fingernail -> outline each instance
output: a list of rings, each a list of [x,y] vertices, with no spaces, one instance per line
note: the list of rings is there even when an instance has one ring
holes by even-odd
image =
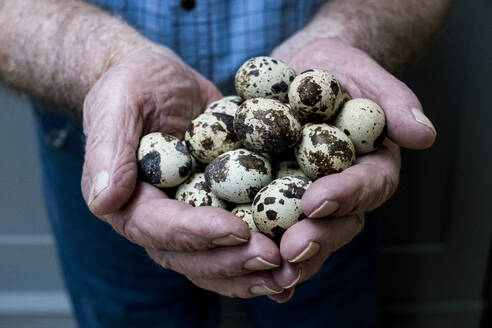
[[[295,279],[288,285],[284,287],[283,285],[282,288],[287,289],[294,287],[300,280],[302,275],[302,268],[299,268],[298,274],[297,275]]]
[[[250,292],[253,294],[258,295],[267,295],[278,294],[283,292],[283,290],[277,291],[268,287],[265,285],[255,285],[250,288]]]
[[[229,235],[212,240],[212,243],[219,246],[232,246],[242,244],[247,242],[248,240],[236,236],[232,234],[229,234]]]
[[[92,183],[88,200],[88,205],[90,206],[93,201],[97,198],[99,194],[109,186],[109,175],[107,171],[102,171],[97,173],[93,179]]]
[[[312,257],[313,256],[318,252],[320,248],[320,244],[316,242],[312,241],[310,241],[307,247],[297,256],[293,259],[287,261],[293,263],[297,263],[302,262]]]
[[[433,124],[429,119],[423,112],[423,111],[416,108],[412,108],[411,111],[414,116],[415,120],[420,123],[426,126],[432,130],[434,134],[438,134],[436,132],[436,130]]]
[[[339,208],[339,204],[337,201],[329,200],[325,200],[322,204],[309,215],[309,218],[318,218],[325,217],[333,213]]]
[[[275,268],[280,266],[273,263],[269,262],[262,258],[258,256],[259,257],[255,257],[248,260],[244,263],[243,267],[248,270],[254,270],[252,271],[259,270],[266,270]]]
[[[287,302],[291,299],[294,294],[295,289],[294,287],[290,289],[288,296],[284,299],[279,299],[271,298],[274,300],[279,304],[282,304]]]

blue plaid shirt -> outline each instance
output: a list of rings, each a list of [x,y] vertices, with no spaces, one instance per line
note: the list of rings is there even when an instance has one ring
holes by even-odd
[[[108,10],[122,18],[152,41],[167,46],[180,55],[185,62],[211,80],[226,94],[234,93],[232,79],[237,68],[248,58],[260,55],[269,55],[275,47],[306,24],[326,0],[160,0],[90,0],[88,1]]]

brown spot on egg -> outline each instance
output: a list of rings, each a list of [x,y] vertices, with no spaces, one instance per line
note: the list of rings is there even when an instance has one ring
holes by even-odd
[[[227,130],[227,134],[226,138],[229,140],[233,141],[237,141],[237,138],[235,133],[234,132],[234,116],[223,113],[214,113],[214,116],[219,120],[225,124]]]
[[[229,172],[228,163],[230,158],[230,154],[225,154],[220,156],[215,159],[206,167],[205,174],[205,178],[209,186],[212,180],[215,182],[222,182],[226,181]]]
[[[257,69],[256,69],[249,71],[248,75],[249,74],[250,75],[257,76],[255,77],[259,76],[259,70]]]
[[[143,180],[149,183],[154,184],[159,184],[161,179],[160,162],[161,160],[160,153],[156,151],[152,151],[147,154],[138,162],[140,170]]]
[[[276,226],[272,228],[271,231],[274,237],[281,237],[286,230],[286,229],[279,226]]]
[[[264,200],[264,204],[266,205],[270,205],[275,203],[276,199],[275,197],[266,197]]]
[[[194,187],[195,189],[207,192],[211,192],[211,190],[205,181],[201,182],[195,183]]]
[[[277,212],[273,210],[267,210],[266,213],[265,213],[268,219],[273,221],[277,219]]]
[[[286,185],[287,189],[283,189],[283,188],[279,190],[284,196],[285,197],[290,199],[294,198],[301,199],[306,189],[303,187],[298,186],[295,182],[293,182]]]
[[[182,179],[183,178],[187,177],[190,173],[192,169],[192,165],[191,161],[190,161],[186,163],[186,165],[179,167],[179,175]]]
[[[263,160],[253,155],[247,154],[249,155],[239,155],[238,158],[238,163],[249,171],[250,170],[255,170],[262,173],[263,174],[268,174],[268,170]]]
[[[168,135],[161,133],[161,135],[164,139],[166,142],[171,142],[175,139],[174,138]]]
[[[279,202],[281,205],[284,205],[285,201],[282,199],[280,199]]]
[[[260,212],[264,210],[264,204],[261,203],[257,205],[257,211]]]
[[[346,129],[344,129],[343,132],[348,136],[350,136],[350,132]]]
[[[206,137],[206,138],[200,141],[200,143],[203,149],[207,150],[211,150],[214,144],[213,140],[209,137]]]
[[[328,131],[324,130],[320,127],[317,127],[314,132],[311,136],[311,141],[313,145],[324,144],[328,146],[329,150],[329,156],[335,156],[346,162],[352,161],[353,157],[353,153],[348,142],[337,138]]]
[[[342,170],[340,170],[333,168],[333,164],[329,156],[328,156],[324,153],[320,151],[315,151],[317,152],[308,152],[307,157],[308,157],[308,161],[314,165],[317,169],[318,173],[317,176],[318,178],[327,175],[340,172]]]
[[[250,187],[247,189],[247,193],[250,200],[254,198],[258,192],[260,188],[258,187]]]
[[[288,91],[288,86],[284,81],[280,81],[282,82],[277,83],[273,85],[272,84],[271,90],[275,93],[284,93]]]
[[[293,130],[291,126],[291,120],[281,110],[267,109],[265,110],[257,110],[253,112],[253,117],[264,124],[262,127],[257,129],[261,136],[263,143],[262,151],[270,153],[279,153],[291,147],[296,144],[300,136],[300,130]]]
[[[332,91],[333,94],[336,95],[337,95],[340,89],[338,83],[334,80],[333,79],[330,83],[330,87]]]
[[[302,79],[297,89],[301,102],[305,105],[309,106],[313,106],[320,101],[321,97],[321,93],[322,91],[320,86],[315,82],[314,82],[312,77],[309,76]]]

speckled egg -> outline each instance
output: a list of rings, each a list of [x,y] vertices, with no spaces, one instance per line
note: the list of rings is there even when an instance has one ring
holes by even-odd
[[[314,180],[327,175],[340,172],[351,166],[355,158],[355,149],[350,139],[339,129],[329,124],[314,124],[310,123],[305,125],[302,132],[301,140],[295,149],[296,160],[304,173],[310,178]]]
[[[332,74],[326,71],[319,69],[310,69],[298,75],[291,84],[288,95],[289,99],[289,103],[291,107],[300,119],[305,122],[320,122],[327,121],[333,117],[336,111],[338,103],[340,102],[342,95],[340,84]]]
[[[250,203],[258,191],[272,180],[272,171],[271,166],[268,160],[259,154],[250,151],[246,149],[241,148],[224,153],[215,159],[206,167],[205,174],[205,178],[213,193],[222,199],[238,204]]]
[[[296,72],[285,63],[272,57],[261,56],[248,59],[237,71],[235,77],[235,87],[238,95],[245,99],[258,98],[256,97],[276,99],[286,103],[288,100],[288,94],[289,86],[296,76]]]
[[[247,223],[251,231],[259,232],[258,228],[257,228],[253,218],[251,204],[243,204],[235,207],[231,212],[235,215],[242,219],[243,221]]]
[[[185,182],[179,186],[177,190],[175,195],[175,199],[186,202],[195,207],[204,206],[212,206],[226,209],[227,204],[211,192],[210,188],[206,182],[204,173],[197,173],[192,176]]]
[[[381,107],[371,100],[363,98],[357,98],[346,102],[341,111],[335,120],[334,125],[345,133],[353,143],[357,153],[362,154],[373,151],[380,147],[386,135],[386,125],[385,114]]]
[[[234,116],[240,104],[241,105],[243,101],[242,97],[236,96],[226,96],[221,99],[216,101],[209,104],[205,110],[205,112],[221,113],[226,114],[233,116]]]
[[[288,228],[306,217],[301,208],[301,200],[302,196],[312,182],[306,177],[302,176],[287,176],[273,181],[265,187],[261,189],[255,197],[252,206],[253,215],[254,221],[258,229],[264,234],[274,239],[278,239]]]
[[[276,179],[281,178],[287,176],[305,176],[305,175],[301,169],[296,161],[281,161],[277,166],[275,171],[276,173]]]
[[[240,147],[240,143],[235,135],[233,127],[233,116],[221,113],[203,113],[194,119],[188,127],[185,134],[185,139],[189,150],[196,159],[203,163],[209,163],[220,154]]]
[[[186,180],[191,173],[192,167],[192,159],[184,142],[173,136],[158,132],[154,132],[146,135],[141,138],[137,153],[138,166],[143,180],[161,188],[174,187]]]
[[[258,98],[253,98],[245,101],[239,108],[234,118],[234,130],[238,138],[245,147],[252,150],[260,152],[279,153],[295,145],[300,137],[302,127],[299,121],[288,106],[274,99]]]

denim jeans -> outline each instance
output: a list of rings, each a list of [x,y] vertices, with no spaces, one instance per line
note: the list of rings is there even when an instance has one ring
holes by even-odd
[[[41,159],[44,197],[56,242],[66,287],[72,300],[75,317],[79,327],[217,327],[220,317],[218,295],[198,288],[181,275],[160,267],[149,258],[143,248],[129,242],[89,212],[81,194],[80,187],[84,140],[80,129],[69,119],[37,109],[40,105],[35,105],[36,121]],[[373,327],[375,318],[378,285],[375,223],[369,214],[364,230],[351,242],[330,256],[320,271],[308,281],[297,286],[295,296],[288,302],[280,305],[264,296],[241,301],[254,327],[335,327]]]

